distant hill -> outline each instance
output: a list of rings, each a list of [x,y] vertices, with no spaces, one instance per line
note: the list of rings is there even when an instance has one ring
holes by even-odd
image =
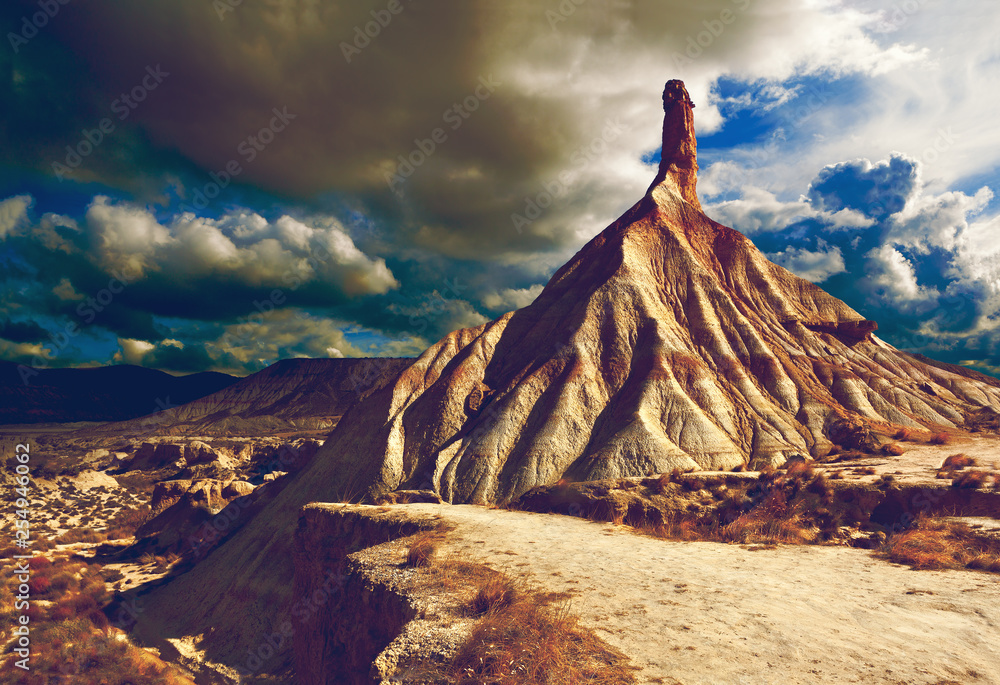
[[[105,434],[138,436],[148,434],[215,436],[262,436],[285,432],[331,429],[355,400],[392,381],[412,363],[413,359],[363,358],[359,359],[292,359],[280,361],[253,375],[240,379],[215,393],[201,397],[181,406],[164,410],[151,417],[107,424],[89,428],[83,433],[94,437]]]
[[[128,365],[83,369],[41,369],[24,380],[16,363],[0,360],[0,424],[63,423],[83,421],[118,421],[139,417],[167,407],[177,406],[216,392],[241,379],[221,373],[208,372],[182,376],[174,376],[160,371]]]

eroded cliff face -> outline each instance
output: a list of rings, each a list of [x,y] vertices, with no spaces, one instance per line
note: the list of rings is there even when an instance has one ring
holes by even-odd
[[[413,682],[405,678],[408,660],[415,657],[434,658],[435,633],[449,628],[431,620],[418,621],[427,611],[427,599],[415,578],[421,571],[404,568],[400,563],[406,546],[385,544],[435,527],[433,516],[407,516],[399,511],[389,512],[370,507],[312,504],[303,510],[295,534],[294,559],[294,596],[300,600],[278,625],[279,631],[292,635],[296,682],[306,685],[360,685]],[[408,629],[415,621],[425,624],[415,631],[420,640],[405,637]],[[453,630],[453,647],[461,637],[461,630]]]

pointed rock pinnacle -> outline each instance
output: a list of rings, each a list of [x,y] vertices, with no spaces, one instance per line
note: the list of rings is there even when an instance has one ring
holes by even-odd
[[[701,209],[696,189],[698,167],[697,162],[697,146],[694,125],[693,111],[694,105],[682,81],[672,80],[667,83],[663,94],[664,116],[661,158],[659,170],[650,190],[660,185],[668,185],[680,195],[683,199],[697,208]]]

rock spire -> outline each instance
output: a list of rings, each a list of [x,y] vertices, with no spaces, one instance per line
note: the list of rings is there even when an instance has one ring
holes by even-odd
[[[701,210],[696,188],[698,167],[697,160],[697,146],[694,125],[693,104],[682,80],[670,80],[666,85],[663,94],[664,116],[662,139],[661,159],[658,173],[650,189],[664,185],[674,190],[681,198],[695,207]]]

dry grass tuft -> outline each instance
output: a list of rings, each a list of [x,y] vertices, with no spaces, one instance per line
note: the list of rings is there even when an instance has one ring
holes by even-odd
[[[124,507],[109,521],[106,533],[107,539],[112,540],[126,539],[132,537],[141,526],[153,517],[154,513],[148,505],[143,505],[138,508]]]
[[[673,481],[671,479],[670,474],[661,474],[659,477],[651,481],[650,486],[651,490],[656,494],[661,495],[666,495],[669,491],[669,487]]]
[[[951,483],[952,487],[963,489],[977,489],[987,487],[993,478],[988,472],[982,471],[967,471],[954,477]]]
[[[968,568],[996,572],[1000,572],[1000,540],[986,538],[975,534],[966,524],[925,518],[919,518],[909,530],[889,536],[881,550],[881,554],[890,561],[909,565],[919,570]]]
[[[508,577],[501,574],[496,574],[484,582],[470,604],[469,609],[472,614],[478,616],[494,611],[505,609],[520,599],[519,591],[515,582]]]
[[[635,683],[634,668],[628,664],[628,658],[579,625],[576,617],[571,616],[566,605],[557,610],[549,606],[545,598],[531,591],[518,588],[507,578],[497,582],[506,588],[503,600],[490,606],[473,629],[470,637],[460,649],[453,662],[446,667],[448,681],[465,685],[484,683],[499,685],[551,684],[556,685],[631,685]],[[492,595],[496,589],[487,591]]]
[[[634,685],[636,681],[628,658],[579,625],[576,618],[570,615],[567,603],[555,608],[552,603],[567,599],[567,594],[542,593],[529,586],[526,581],[513,579],[488,567],[451,558],[441,558],[421,571],[425,589],[440,595],[459,594],[469,597],[464,605],[465,614],[478,618],[469,636],[451,662],[442,664],[423,664],[420,669],[419,682],[470,685],[579,685]]]
[[[950,443],[951,437],[947,433],[941,432],[935,432],[937,433],[932,433],[928,439],[928,443],[934,445],[946,445]]]
[[[905,449],[897,443],[888,443],[882,446],[882,452],[887,455],[894,456],[899,456],[905,453]]]
[[[406,562],[408,566],[415,567],[423,567],[430,564],[437,550],[439,534],[431,531],[416,534],[409,545]]]
[[[67,531],[55,539],[58,544],[66,544],[83,542],[84,543],[96,543],[106,541],[107,537],[105,533],[88,528],[78,528]]]
[[[947,457],[941,467],[942,470],[958,470],[976,465],[976,460],[962,453]]]
[[[905,442],[914,441],[915,437],[915,433],[911,428],[903,427],[897,431],[894,435],[894,439]]]

